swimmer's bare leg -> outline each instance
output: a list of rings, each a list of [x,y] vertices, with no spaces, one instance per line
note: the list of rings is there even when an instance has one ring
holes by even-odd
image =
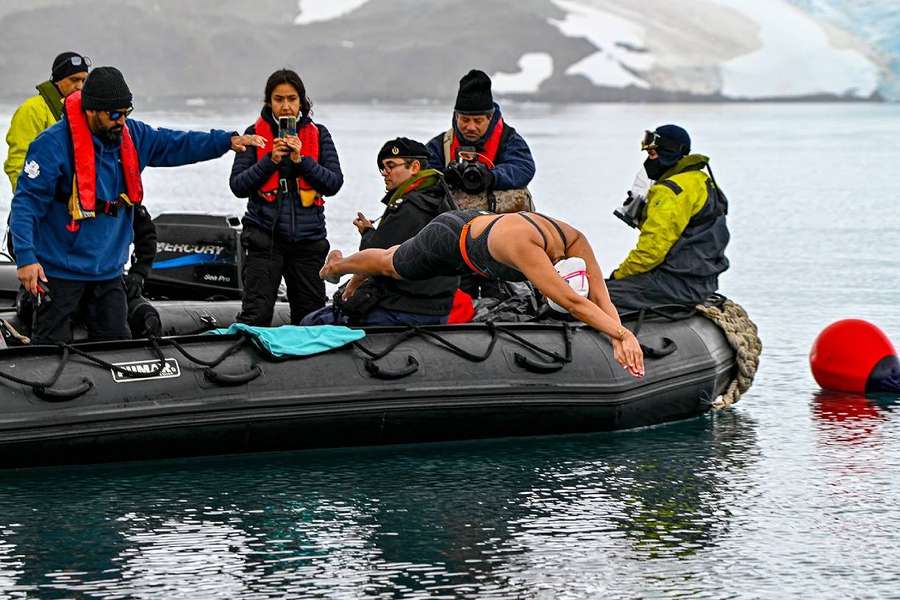
[[[400,279],[393,266],[393,256],[398,246],[394,246],[388,249],[380,249],[372,248],[357,252],[345,258],[339,250],[334,250],[329,253],[319,274],[320,278],[333,283],[337,283],[342,275],[350,274],[379,275]]]

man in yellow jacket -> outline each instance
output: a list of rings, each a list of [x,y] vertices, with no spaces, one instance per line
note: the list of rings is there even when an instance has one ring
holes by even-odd
[[[86,78],[91,62],[89,58],[74,52],[63,52],[54,59],[51,70],[51,78],[37,85],[38,94],[29,98],[14,112],[7,135],[8,154],[4,169],[10,180],[14,193],[18,178],[23,169],[26,153],[31,142],[43,131],[61,119],[64,98],[73,92],[81,89]]]
[[[667,304],[698,304],[718,289],[718,275],[728,269],[729,263],[724,253],[730,237],[726,222],[727,199],[716,183],[709,168],[709,157],[691,153],[691,140],[687,131],[676,125],[664,125],[651,132],[646,132],[641,146],[649,155],[643,166],[649,178],[654,181],[647,194],[646,204],[634,213],[640,234],[636,245],[611,275],[607,285],[611,299],[620,312],[638,310],[643,307]]]

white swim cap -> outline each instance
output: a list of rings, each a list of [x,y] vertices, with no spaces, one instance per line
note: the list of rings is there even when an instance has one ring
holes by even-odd
[[[583,297],[587,297],[589,292],[589,283],[586,270],[586,262],[581,258],[577,257],[573,257],[562,260],[555,265],[555,269],[567,284],[578,294]],[[547,300],[550,307],[554,310],[558,312],[567,314],[569,312],[548,298]]]

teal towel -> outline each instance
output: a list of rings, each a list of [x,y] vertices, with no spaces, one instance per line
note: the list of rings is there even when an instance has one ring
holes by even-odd
[[[265,327],[253,326],[241,323],[236,323],[225,329],[218,329],[208,332],[212,334],[232,334],[243,332],[249,333],[261,347],[276,357],[295,356],[304,356],[323,352],[346,345],[365,337],[364,331],[341,326],[330,325],[312,326],[297,326],[285,325],[277,327]]]

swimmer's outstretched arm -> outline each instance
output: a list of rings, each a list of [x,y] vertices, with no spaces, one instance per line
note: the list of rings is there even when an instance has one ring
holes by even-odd
[[[393,267],[393,256],[398,246],[393,246],[387,249],[372,248],[360,251],[346,257],[343,256],[340,250],[333,250],[329,253],[319,274],[321,278],[332,283],[337,283],[341,276],[348,274],[371,275],[379,275],[401,279]]]
[[[608,297],[597,262],[589,245],[583,237],[577,243],[586,243],[586,250],[582,248],[582,253],[589,256],[576,255],[585,259],[588,269],[589,276],[599,277],[600,284],[603,285],[602,292],[597,292],[598,300],[602,302],[605,295],[606,308],[591,299],[580,296],[560,277],[543,248],[532,240],[522,240],[510,253],[512,265],[519,270],[546,296],[564,308],[577,319],[597,330],[611,337],[615,359],[633,375],[639,377],[644,375],[643,353],[636,338],[629,330],[623,330],[617,312]],[[593,289],[595,283],[595,279],[591,278],[590,284]]]

